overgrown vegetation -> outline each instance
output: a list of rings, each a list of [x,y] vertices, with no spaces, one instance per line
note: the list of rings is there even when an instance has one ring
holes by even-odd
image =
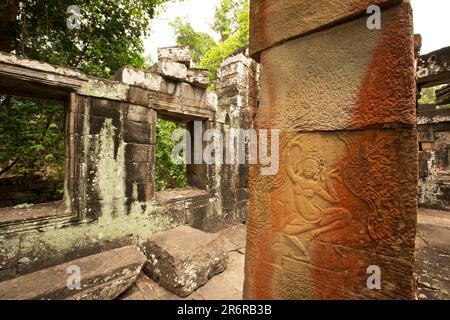
[[[10,36],[12,43],[11,51],[15,54],[50,63],[58,66],[76,68],[87,74],[99,77],[109,77],[122,66],[127,65],[137,68],[147,68],[146,62],[143,56],[144,48],[142,38],[150,33],[150,22],[155,14],[157,6],[170,0],[29,0],[20,2]],[[40,174],[49,177],[58,178],[63,175],[64,163],[64,107],[52,102],[5,96],[0,96],[0,171],[4,174]],[[79,6],[81,15],[81,28],[72,30],[67,27],[67,8],[73,5]]]
[[[183,188],[187,187],[186,164],[177,164],[173,161],[172,152],[177,143],[172,141],[172,133],[176,131],[176,130],[185,129],[185,125],[178,123],[161,119],[158,119],[157,126],[156,164],[155,171],[155,186],[157,191],[160,191],[168,189]]]
[[[64,176],[64,160],[65,156],[64,143],[65,119],[64,104],[55,102],[8,96],[1,96],[0,101],[0,177],[8,175],[26,175],[37,174],[62,181]]]
[[[142,39],[150,33],[150,22],[156,12],[157,6],[171,0],[28,0],[20,3],[12,36],[12,52],[32,59],[44,61],[58,66],[76,68],[90,75],[107,78],[124,65],[144,69],[148,67],[143,54],[144,48]],[[64,109],[61,105],[51,102],[5,96],[0,96],[0,170],[12,174],[41,174],[54,177],[62,177],[64,168]],[[208,34],[195,31],[190,24],[178,17],[172,24],[176,32],[178,45],[190,45],[195,65],[210,70],[210,79],[214,80],[216,71],[221,62],[238,48],[247,45],[249,24],[249,4],[247,0],[223,0],[215,13],[212,29],[220,35],[218,43]],[[171,155],[174,144],[171,140],[171,133],[181,126],[175,123],[159,120],[157,126],[158,136],[156,156],[156,190],[186,187],[186,166],[173,163]],[[81,29],[70,30],[67,26],[67,8],[73,4],[81,8]]]
[[[445,85],[440,85],[432,87],[424,88],[422,88],[421,93],[421,97],[418,101],[419,105],[434,105],[438,104],[438,102],[436,96],[436,91],[440,89],[446,85],[444,84]],[[450,104],[442,105],[437,105],[438,110],[439,109],[450,109]]]
[[[122,66],[127,65],[139,68],[145,68],[143,37],[148,35],[150,31],[150,22],[155,14],[156,6],[164,3],[169,0],[30,0],[21,2],[17,16],[16,33],[13,48],[14,52],[29,58],[48,62],[59,66],[77,68],[90,75],[101,77],[109,77]],[[81,13],[81,28],[70,30],[67,26],[67,8],[73,5],[79,6]]]
[[[211,83],[214,82],[216,71],[222,61],[237,49],[247,45],[249,40],[249,4],[248,0],[222,0],[220,5],[216,9],[214,20],[211,26],[213,31],[217,32],[220,36],[220,40],[216,43],[210,35],[200,32],[196,32],[190,24],[179,17],[172,23],[177,39],[177,45],[189,45],[193,56],[193,62],[197,64],[199,68],[205,68],[209,70]]]

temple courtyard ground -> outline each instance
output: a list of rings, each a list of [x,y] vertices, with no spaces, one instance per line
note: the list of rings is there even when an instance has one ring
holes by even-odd
[[[450,212],[447,212],[421,208],[419,212],[418,225],[418,231],[416,239],[416,256],[415,275],[418,282],[418,299],[423,300],[450,300]],[[202,287],[184,300],[241,300],[244,280],[245,244],[246,236],[245,224],[221,231],[229,247],[228,258],[228,267],[224,272],[212,278]],[[120,299],[127,300],[178,300],[182,299],[162,288],[143,273],[138,278],[136,282]]]

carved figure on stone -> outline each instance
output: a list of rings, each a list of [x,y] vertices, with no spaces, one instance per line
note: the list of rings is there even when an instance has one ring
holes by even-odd
[[[287,175],[294,186],[293,191],[293,203],[296,210],[292,213],[288,213],[284,210],[285,219],[286,221],[283,229],[286,239],[294,244],[301,252],[300,260],[304,260],[308,255],[308,251],[304,243],[299,236],[308,234],[305,240],[310,240],[315,238],[324,233],[342,228],[348,225],[351,218],[351,213],[346,209],[340,205],[341,201],[333,185],[333,182],[343,183],[338,169],[333,170],[328,168],[320,152],[311,150],[307,151],[303,148],[300,140],[296,139],[287,145],[286,158],[286,171]],[[325,205],[323,201],[319,203],[319,198],[325,201]],[[293,155],[300,155],[300,158]]]

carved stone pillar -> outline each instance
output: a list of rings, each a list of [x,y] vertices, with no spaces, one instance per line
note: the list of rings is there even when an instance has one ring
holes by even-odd
[[[369,1],[302,0],[276,1],[253,0],[251,4],[251,52],[253,57],[261,62],[261,98],[256,117],[257,129],[280,129],[280,170],[276,176],[262,176],[257,165],[251,169],[245,295],[246,299],[409,299],[413,297],[413,268],[417,213],[418,156],[415,106],[414,47],[411,9],[409,4],[398,1],[370,1],[381,6],[381,29],[369,29],[367,22],[371,15],[365,15]]]

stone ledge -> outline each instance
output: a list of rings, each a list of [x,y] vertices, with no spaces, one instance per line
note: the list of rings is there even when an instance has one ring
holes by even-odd
[[[158,48],[157,52],[158,54],[158,60],[163,60],[165,59],[184,64],[187,68],[189,68],[191,64],[191,57],[190,50],[189,46],[174,46],[172,47],[168,47]]]
[[[196,189],[187,188],[185,189],[173,189],[161,191],[156,193],[156,201],[160,204],[165,204],[171,202],[183,201],[196,199],[201,198],[209,198],[209,194],[206,190]]]
[[[339,1],[331,0],[320,0],[312,2],[309,0],[283,0],[273,1],[256,0],[251,1],[250,24],[250,55],[259,61],[261,52],[277,44],[295,37],[311,33],[319,29],[348,20],[360,14],[364,14],[370,5],[386,6],[401,3],[401,0],[343,0]]]
[[[145,257],[136,246],[128,246],[85,257],[75,260],[53,267],[29,274],[7,281],[0,283],[0,300],[16,300],[65,299],[113,299],[126,290],[134,281],[140,272],[145,261]],[[67,287],[67,280],[69,276],[66,269],[71,266],[78,266],[81,271],[81,290],[70,291]]]

